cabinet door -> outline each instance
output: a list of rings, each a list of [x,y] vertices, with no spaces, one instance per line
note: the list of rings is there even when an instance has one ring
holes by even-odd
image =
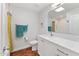
[[[38,53],[43,56],[54,56],[58,53],[56,53],[57,51],[55,47],[54,48],[53,43],[51,46],[51,43],[45,40],[39,40],[38,47]]]
[[[53,43],[51,46],[50,42],[46,42],[44,43],[44,47],[45,55],[48,56],[55,56],[57,51],[56,50],[55,46],[53,46]]]
[[[40,40],[38,40],[38,52],[40,56],[43,56],[45,52],[44,49],[43,45],[44,47],[44,43]]]

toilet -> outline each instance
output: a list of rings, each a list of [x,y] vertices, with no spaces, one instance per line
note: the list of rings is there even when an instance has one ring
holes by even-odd
[[[32,40],[34,41],[30,41],[29,43],[32,47],[32,51],[37,51],[37,49],[38,41],[36,40]]]
[[[36,40],[32,40],[31,42],[27,36],[24,36],[23,39],[27,42],[28,42],[31,47],[32,47],[32,51],[36,51],[37,49],[38,41]]]

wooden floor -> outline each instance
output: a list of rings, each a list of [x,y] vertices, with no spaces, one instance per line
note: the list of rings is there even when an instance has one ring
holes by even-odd
[[[32,51],[32,48],[26,48],[28,49],[24,49],[17,51],[13,52],[12,51],[10,55],[13,56],[39,56],[38,52],[36,51]]]

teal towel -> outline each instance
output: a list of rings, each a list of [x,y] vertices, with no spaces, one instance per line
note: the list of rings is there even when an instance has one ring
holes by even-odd
[[[16,37],[23,37],[23,33],[26,32],[27,32],[28,25],[16,25]]]
[[[48,26],[48,31],[51,32],[52,30],[51,31],[51,26]]]

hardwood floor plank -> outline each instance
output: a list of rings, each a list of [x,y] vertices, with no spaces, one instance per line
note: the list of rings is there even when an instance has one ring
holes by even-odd
[[[31,48],[27,48],[16,51],[10,53],[11,56],[39,56],[38,52],[36,51],[32,51],[32,48],[30,47]]]

